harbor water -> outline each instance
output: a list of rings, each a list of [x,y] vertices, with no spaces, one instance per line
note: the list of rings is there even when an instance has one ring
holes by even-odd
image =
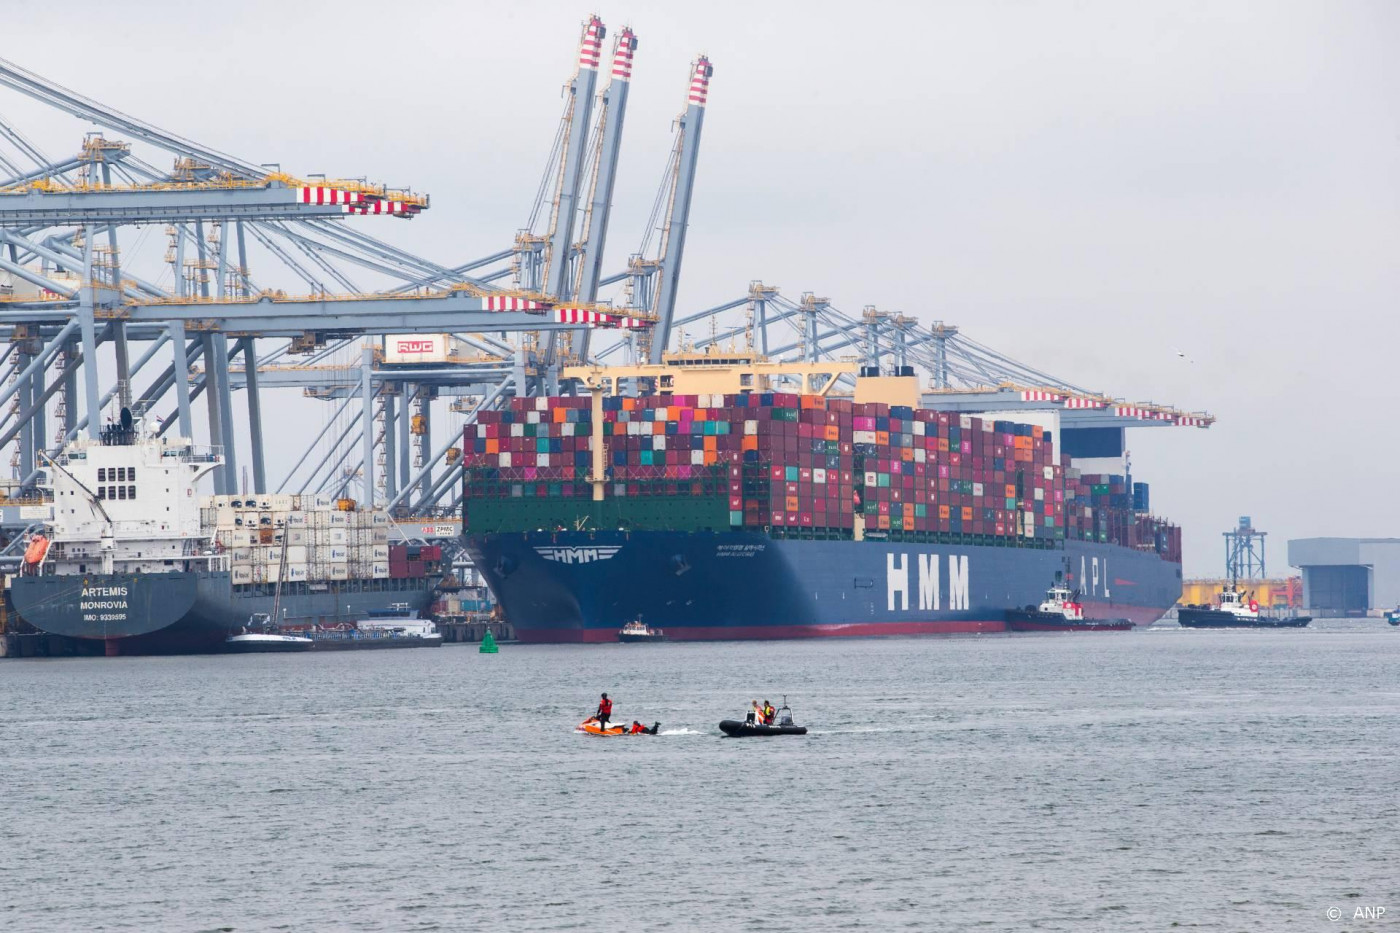
[[[1400,809],[1395,742],[1400,734],[1400,632],[1376,620],[1321,620],[1302,632],[1186,631],[1170,625],[1124,633],[534,647],[322,654],[8,661],[0,665],[0,928],[13,931],[626,930],[1386,930],[1400,923]],[[715,723],[786,693],[806,738],[723,739]],[[606,689],[616,702],[614,720],[663,723],[660,736],[601,739],[572,732]]]

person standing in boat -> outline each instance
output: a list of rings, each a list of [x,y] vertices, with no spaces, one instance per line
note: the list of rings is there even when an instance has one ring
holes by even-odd
[[[776,713],[776,711],[769,701],[765,700],[762,710],[762,724],[768,726],[773,725]]]
[[[613,705],[606,692],[603,692],[595,716],[600,729],[606,729],[611,715]]]
[[[755,725],[762,723],[762,712],[756,699],[751,701],[751,707],[746,714],[746,723]]]

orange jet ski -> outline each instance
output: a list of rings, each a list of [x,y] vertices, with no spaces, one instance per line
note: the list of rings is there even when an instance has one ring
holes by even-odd
[[[610,725],[605,728],[601,728],[596,717],[590,717],[580,724],[575,731],[598,736],[615,736],[633,734],[656,735],[659,729],[659,722],[648,728],[636,723],[629,727],[623,724]]]

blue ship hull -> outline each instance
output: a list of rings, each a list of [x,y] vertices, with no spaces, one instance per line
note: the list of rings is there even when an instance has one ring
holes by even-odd
[[[522,642],[613,642],[624,623],[639,619],[675,640],[769,638],[1006,631],[1005,612],[1038,603],[1059,570],[1079,590],[1087,618],[1127,618],[1137,625],[1149,625],[1174,605],[1181,592],[1181,567],[1156,555],[1106,544],[1071,541],[1057,548],[777,539],[755,532],[699,533],[647,531],[472,535],[466,539],[468,548]]]
[[[272,613],[275,598],[272,585],[234,586],[227,571],[147,574],[103,574],[20,576],[11,581],[11,600],[20,617],[40,632],[80,642],[100,644],[106,655],[198,653],[222,650],[226,637],[246,624],[253,613]],[[279,602],[280,617],[290,623],[311,622],[331,625],[365,618],[401,603],[423,613],[430,604],[433,582],[424,578],[342,581],[316,585],[286,584]]]

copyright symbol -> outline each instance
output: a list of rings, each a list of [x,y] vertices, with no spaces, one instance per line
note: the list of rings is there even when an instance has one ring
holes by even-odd
[[[1327,909],[1326,914],[1327,918],[1332,921],[1337,921],[1341,919],[1342,915],[1342,910],[1337,907],[1331,907]]]

